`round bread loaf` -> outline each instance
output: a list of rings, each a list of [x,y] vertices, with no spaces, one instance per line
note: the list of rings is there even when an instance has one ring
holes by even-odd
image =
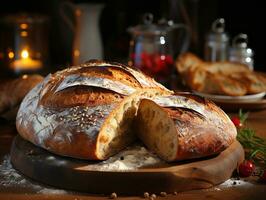
[[[50,151],[60,155],[92,160],[103,160],[120,151],[134,141],[138,136],[148,148],[156,153],[164,160],[171,161],[202,157],[219,153],[227,147],[236,139],[236,129],[231,121],[225,113],[213,103],[202,98],[189,94],[174,94],[151,78],[132,68],[115,63],[110,63],[99,61],[90,61],[90,62],[49,75],[43,81],[27,94],[22,103],[18,112],[16,124],[19,134],[27,140]]]
[[[137,105],[139,97],[144,97],[148,98],[152,95],[159,95],[159,91],[168,93],[169,91],[151,78],[132,68],[115,63],[110,63],[99,61],[91,61],[79,66],[69,68],[48,76],[32,90],[27,94],[22,103],[18,112],[16,122],[17,129],[20,135],[27,140],[50,151],[60,155],[93,160],[103,160],[118,152],[129,144],[135,140],[135,134],[130,127],[137,111]],[[152,89],[149,91],[143,91],[146,89]],[[139,94],[138,90],[143,90]]]

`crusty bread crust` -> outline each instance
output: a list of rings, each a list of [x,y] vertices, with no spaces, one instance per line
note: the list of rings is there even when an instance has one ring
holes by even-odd
[[[22,137],[43,148],[60,155],[93,160],[101,160],[105,159],[124,148],[135,139],[135,136],[129,132],[124,131],[129,130],[136,111],[136,102],[132,100],[134,103],[128,103],[131,95],[139,90],[153,89],[157,91],[170,93],[167,89],[150,78],[137,71],[122,65],[96,61],[92,61],[82,65],[64,70],[48,76],[25,97],[18,112],[16,124],[18,132]]]
[[[240,63],[230,62],[205,62],[200,59],[195,55],[190,53],[185,53],[180,55],[176,63],[176,67],[179,73],[188,87],[195,91],[212,94],[216,94],[234,96],[244,96],[242,95],[264,92],[266,91],[266,87],[265,80],[262,76],[257,73],[252,71],[245,65]]]
[[[95,61],[91,61],[83,65],[67,69],[48,76],[28,93],[21,104],[17,116],[16,124],[19,134],[27,140],[47,150],[63,156],[93,160],[104,160],[123,149],[136,139],[136,131],[134,127],[138,126],[139,136],[148,147],[164,159],[170,161],[207,156],[221,151],[230,145],[235,138],[236,131],[234,126],[226,114],[214,104],[200,97],[185,93],[175,94],[137,70],[118,64]],[[138,108],[140,113],[144,109],[144,115],[136,115]],[[155,102],[145,101],[140,99],[149,99]],[[152,113],[146,116],[146,109]],[[155,121],[146,121],[150,117]],[[144,102],[139,107],[139,101]],[[153,110],[158,113],[153,114]],[[123,73],[125,78],[123,81]]]
[[[208,156],[219,153],[232,144],[235,140],[237,132],[235,126],[224,112],[211,102],[198,96],[190,94],[179,93],[174,95],[161,97],[160,101],[143,99],[140,104],[137,117],[138,131],[139,136],[147,147],[165,160],[172,161],[183,160]],[[163,105],[166,108],[162,108]],[[166,106],[168,101],[168,106]]]

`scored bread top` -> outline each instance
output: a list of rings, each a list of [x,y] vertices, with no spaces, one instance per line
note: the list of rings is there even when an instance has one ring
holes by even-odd
[[[138,89],[145,88],[153,88],[168,91],[165,87],[155,81],[151,78],[136,70],[120,64],[100,61],[90,61],[79,66],[69,68],[58,72],[50,76],[47,82],[41,92],[42,99],[41,100],[41,104],[48,107],[80,105],[94,105],[113,102],[121,100],[125,95],[129,95],[133,93]]]

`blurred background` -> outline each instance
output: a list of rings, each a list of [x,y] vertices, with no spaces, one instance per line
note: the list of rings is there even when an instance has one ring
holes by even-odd
[[[21,13],[44,15],[47,17],[47,25],[45,29],[45,33],[48,39],[44,40],[48,47],[46,59],[49,59],[48,64],[51,70],[55,70],[73,63],[72,51],[75,32],[72,26],[76,26],[75,14],[80,14],[71,12],[72,7],[64,6],[64,14],[62,14],[62,5],[66,2],[70,2],[76,5],[82,3],[101,4],[102,6],[98,13],[100,19],[96,22],[99,26],[99,35],[101,42],[103,55],[103,59],[127,63],[129,56],[129,47],[130,35],[127,31],[128,27],[140,24],[144,13],[148,12],[152,13],[154,17],[154,22],[162,18],[173,20],[176,23],[183,23],[187,25],[191,33],[191,38],[188,50],[203,58],[203,48],[206,35],[210,29],[212,22],[216,19],[221,17],[225,19],[225,31],[232,37],[240,33],[246,33],[249,39],[248,45],[254,52],[254,66],[255,70],[266,71],[265,52],[265,21],[265,5],[263,1],[255,0],[251,1],[233,0],[166,0],[112,0],[90,1],[42,0],[44,1],[29,0],[25,1],[21,0],[9,0],[7,1],[1,1],[0,12],[0,19],[4,19],[5,16]],[[6,38],[2,33],[0,44],[5,42]],[[0,32],[4,31],[4,25],[0,22]],[[0,58],[1,69],[3,69],[5,64]],[[4,50],[0,48],[2,58]],[[91,46],[96,50],[98,46]]]

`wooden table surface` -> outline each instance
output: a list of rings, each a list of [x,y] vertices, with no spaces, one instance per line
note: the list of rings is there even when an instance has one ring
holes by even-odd
[[[84,193],[79,193],[71,191],[62,190],[37,183],[28,179],[22,175],[18,175],[20,178],[20,184],[16,183],[8,184],[5,182],[7,178],[5,173],[5,166],[2,162],[6,162],[9,154],[10,146],[14,137],[17,134],[13,123],[5,124],[5,122],[0,122],[0,200],[16,199],[21,200],[41,200],[45,199],[74,200],[99,199],[109,199],[109,196],[105,195],[95,195]],[[176,199],[211,199],[220,200],[224,199],[228,200],[235,199],[265,199],[266,188],[266,184],[260,184],[253,178],[239,180],[231,179],[220,185],[209,189],[189,191],[176,194],[168,194],[165,198],[157,195],[157,199],[163,199],[167,200]],[[247,122],[247,126],[255,130],[259,136],[266,138],[266,109],[261,111],[250,112],[250,114]],[[142,196],[118,196],[118,199],[130,200],[133,199],[144,199]]]

